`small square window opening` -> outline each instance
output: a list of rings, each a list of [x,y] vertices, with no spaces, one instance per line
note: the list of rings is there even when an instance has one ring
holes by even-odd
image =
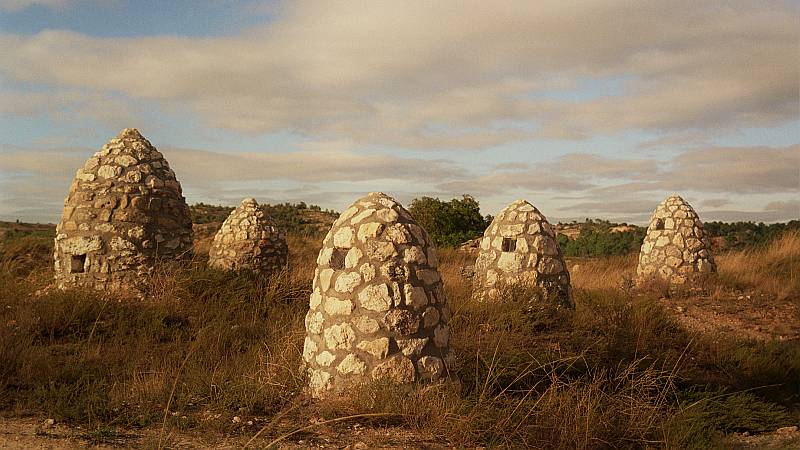
[[[78,255],[71,255],[70,260],[70,273],[83,273],[85,270],[86,254],[80,254]]]

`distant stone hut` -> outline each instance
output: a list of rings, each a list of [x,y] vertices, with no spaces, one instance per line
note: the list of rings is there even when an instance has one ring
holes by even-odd
[[[56,286],[61,289],[78,286],[86,286],[98,289],[135,289],[141,286],[143,276],[151,272],[158,258],[171,259],[189,257],[192,245],[192,225],[189,210],[183,197],[180,184],[161,153],[135,129],[124,129],[118,136],[107,143],[78,170],[67,197],[61,219],[56,229],[54,256]]]
[[[450,314],[439,273],[435,247],[426,232],[400,204],[384,193],[371,193],[357,201],[336,220],[326,237],[318,257],[309,310],[305,320],[307,333],[303,353],[310,380],[310,392],[315,397],[346,393],[347,389],[370,380],[386,379],[401,383],[408,383],[418,380],[436,380],[445,374],[448,355]]]
[[[209,267],[233,271],[248,270],[263,274],[270,274],[281,270],[287,266],[288,249],[284,235],[275,226],[273,221],[261,205],[251,198],[247,198],[228,216],[215,236],[209,252]]]
[[[496,299],[500,293],[498,288],[502,284],[526,284],[540,288],[545,296],[567,307],[574,308],[571,292],[570,277],[553,229],[545,217],[538,209],[525,200],[517,200],[501,211],[486,230],[480,242],[480,251],[476,261],[473,279],[474,294],[479,300]]]
[[[695,275],[716,272],[716,266],[712,253],[710,240],[697,214],[689,204],[679,196],[673,195],[661,202],[652,214],[645,238],[641,248],[637,270],[637,279],[640,284],[654,278],[660,279],[673,284],[684,284]]]

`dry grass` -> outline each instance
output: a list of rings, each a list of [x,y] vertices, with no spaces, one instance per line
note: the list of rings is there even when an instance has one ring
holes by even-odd
[[[779,300],[800,298],[800,232],[788,232],[766,246],[747,250],[725,252],[716,256],[718,274],[706,280],[705,289],[710,292],[733,289],[738,291],[761,292]],[[572,285],[575,290],[595,290],[618,289],[630,286],[635,276],[637,255],[630,255],[591,259],[574,259],[570,265]],[[666,295],[665,286],[653,286],[653,291]]]
[[[774,296],[781,300],[800,297],[800,232],[787,232],[779,238],[762,248],[737,252],[730,252],[716,257],[720,281],[725,285],[732,286],[738,289],[743,289],[760,291]]]
[[[619,289],[631,275],[636,261],[630,257],[580,261],[581,268],[573,274],[577,309],[569,312],[548,304],[530,304],[536,292],[514,287],[507,288],[503,302],[475,303],[460,270],[472,258],[453,249],[440,251],[440,269],[453,312],[451,345],[458,358],[448,383],[407,387],[372,384],[349,399],[310,403],[302,393],[305,380],[300,366],[304,316],[320,240],[291,236],[290,270],[269,278],[205,270],[202,257],[185,266],[165,265],[153,276],[149,301],[133,302],[96,292],[74,291],[32,295],[51,280],[47,267],[5,266],[0,273],[0,406],[5,414],[44,414],[100,431],[114,425],[165,427],[161,442],[170,442],[171,430],[185,429],[254,435],[257,429],[231,423],[232,416],[262,420],[265,425],[253,443],[261,445],[290,436],[310,436],[319,427],[357,421],[367,425],[394,425],[458,446],[493,446],[551,448],[684,448],[696,442],[722,446],[721,432],[766,429],[798,420],[776,403],[791,407],[800,397],[800,349],[790,343],[731,342],[688,335],[649,295],[635,295]],[[786,242],[757,253],[721,256],[784,270],[783,279],[796,280],[796,250],[786,252]],[[721,278],[738,272],[721,262]],[[754,397],[734,397],[745,390]]]
[[[618,289],[629,284],[636,274],[637,254],[613,256],[604,258],[590,259],[575,259],[570,266],[570,273],[573,289],[580,290],[589,290]]]

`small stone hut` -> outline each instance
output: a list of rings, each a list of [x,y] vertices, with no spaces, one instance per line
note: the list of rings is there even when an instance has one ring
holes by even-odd
[[[215,236],[209,252],[209,259],[208,263],[210,267],[225,270],[249,270],[263,274],[268,274],[276,272],[286,267],[287,263],[288,249],[284,235],[275,226],[273,221],[263,207],[257,203],[255,199],[247,198],[228,216]]]
[[[657,278],[673,284],[684,284],[695,275],[716,272],[716,265],[713,258],[710,241],[697,214],[689,204],[679,196],[673,194],[658,205],[651,217],[646,236],[641,248],[637,270],[637,279],[640,284],[650,279]]]
[[[56,229],[54,256],[56,286],[60,288],[87,286],[99,289],[135,289],[141,286],[143,276],[151,272],[157,259],[163,258],[170,259],[189,257],[192,245],[192,223],[188,207],[183,197],[180,184],[161,153],[135,129],[124,129],[118,136],[107,143],[78,170],[67,197],[61,219]]]
[[[486,230],[480,242],[480,249],[476,262],[473,280],[475,297],[481,300],[498,298],[499,292],[498,285],[523,283],[538,286],[547,298],[552,299],[564,306],[574,308],[571,292],[570,277],[553,229],[545,217],[541,212],[526,200],[517,200],[501,211]]]
[[[310,392],[315,397],[344,394],[348,389],[371,380],[386,379],[400,383],[408,383],[418,380],[436,380],[444,375],[448,358],[449,322],[450,315],[437,266],[438,262],[434,245],[426,232],[400,204],[384,193],[370,193],[353,204],[336,220],[326,237],[318,257],[309,310],[305,320],[307,335],[304,345],[303,355],[310,379]]]

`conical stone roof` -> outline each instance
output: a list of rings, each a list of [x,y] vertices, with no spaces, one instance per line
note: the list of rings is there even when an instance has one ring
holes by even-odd
[[[110,140],[79,169],[71,186],[56,233],[54,254],[56,283],[59,288],[86,286],[103,289],[137,288],[152,269],[158,258],[174,259],[190,256],[192,241],[192,226],[189,210],[183,197],[180,184],[161,153],[135,129],[125,129],[115,138]]]
[[[276,272],[286,267],[287,262],[288,250],[284,235],[275,227],[272,220],[262,206],[257,203],[255,199],[247,198],[228,216],[215,236],[209,252],[209,267],[225,270],[249,270],[263,274],[268,274]]]
[[[694,275],[716,272],[716,265],[713,258],[710,240],[704,230],[702,222],[692,207],[680,196],[672,195],[658,205],[651,217],[646,236],[641,248],[637,270],[638,281],[641,283],[649,279],[658,278],[673,284],[684,284]]]
[[[371,380],[386,379],[401,383],[408,383],[418,380],[434,380],[443,376],[449,353],[449,323],[450,314],[439,273],[435,247],[425,231],[399,203],[383,193],[371,193],[352,204],[335,222],[325,238],[318,257],[309,310],[305,320],[307,333],[304,346],[303,357],[309,374],[310,392],[315,397],[346,393],[360,384]]]
[[[520,199],[510,204],[497,215],[485,232],[480,242],[479,254],[475,264],[474,285],[474,295],[479,299],[497,299],[500,293],[499,287],[503,284],[528,284],[540,288],[547,297],[555,300],[566,307],[574,307],[571,292],[570,277],[554,232],[544,215],[528,201]]]

